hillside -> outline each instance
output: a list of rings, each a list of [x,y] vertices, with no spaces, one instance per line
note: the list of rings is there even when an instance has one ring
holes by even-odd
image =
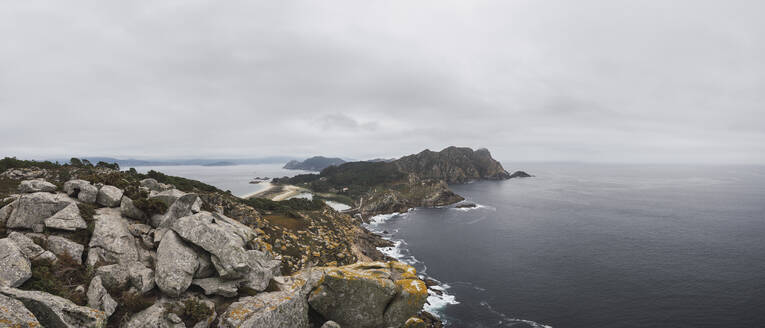
[[[393,162],[404,172],[413,173],[422,178],[443,180],[448,183],[463,183],[473,180],[501,180],[510,178],[510,174],[505,170],[499,162],[493,159],[489,151],[484,148],[475,151],[470,148],[452,146],[437,152],[426,150],[416,154],[403,157]]]
[[[285,164],[283,168],[293,170],[299,170],[314,171],[318,172],[328,167],[340,165],[347,162],[339,158],[329,158],[321,156],[315,156],[302,161],[292,160]]]
[[[318,174],[303,174],[290,178],[274,179],[275,183],[296,185],[310,189],[322,197],[328,197],[351,205],[354,209],[351,213],[359,213],[364,218],[377,214],[399,212],[415,207],[429,207],[449,205],[464,200],[461,196],[457,195],[448,188],[448,183],[463,183],[472,180],[498,180],[511,178],[510,174],[496,161],[486,149],[473,150],[469,148],[448,147],[440,152],[425,151],[388,162],[351,162],[325,169]]]
[[[108,164],[93,166],[79,160],[63,165],[6,158],[0,161],[0,305],[0,321],[15,326],[82,327],[319,327],[331,320],[345,327],[387,327],[426,322],[434,328],[440,324],[421,309],[429,292],[412,267],[385,257],[375,248],[391,244],[360,226],[360,221],[348,215],[336,212],[319,200],[294,199],[278,202],[262,199],[241,199],[201,182],[151,171],[143,175],[134,170],[118,171]],[[374,301],[359,309],[361,299]]]

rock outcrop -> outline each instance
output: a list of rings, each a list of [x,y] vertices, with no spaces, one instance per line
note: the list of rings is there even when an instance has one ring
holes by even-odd
[[[0,287],[18,287],[31,277],[31,263],[12,240],[8,238],[0,239]]]
[[[92,279],[87,292],[88,306],[92,308],[104,311],[107,317],[111,316],[117,308],[118,304],[109,294],[105,287],[103,285],[100,277],[98,276]]]
[[[24,307],[23,303],[16,300],[0,294],[0,326],[5,327],[31,328],[40,327],[41,325],[35,316],[29,310]]]
[[[27,180],[20,183],[18,188],[19,192],[23,193],[46,192],[54,192],[57,188],[55,185],[43,179],[36,179],[34,180]]]
[[[53,194],[45,192],[37,192],[23,195],[15,202],[13,211],[7,220],[6,227],[11,228],[19,228],[32,229],[37,226],[44,227],[44,220],[51,217],[58,212],[64,209],[68,206],[73,203],[73,200],[63,194]]]
[[[0,194],[0,246],[0,325],[59,327],[105,327],[108,319],[109,326],[209,328],[222,308],[217,327],[333,327],[333,323],[308,315],[311,308],[335,321],[334,326],[355,321],[337,314],[359,310],[368,327],[400,327],[407,318],[422,307],[416,276],[390,263],[369,263],[337,268],[338,263],[347,264],[376,253],[373,241],[364,252],[357,249],[362,229],[358,220],[327,207],[299,204],[288,219],[297,222],[297,226],[269,222],[251,205],[223,192],[210,193],[211,187],[190,180],[181,180],[182,191],[152,179],[137,180],[136,173],[125,173],[103,168],[67,168],[68,172],[49,171],[42,177],[57,184],[64,183],[64,195],[42,182],[25,182],[20,194]],[[365,282],[359,290],[354,280],[335,279],[338,272],[356,272],[360,275],[374,276],[379,268],[382,280]],[[374,298],[377,305],[366,308],[340,299],[357,300]],[[166,203],[168,207],[165,213],[152,202],[151,197]],[[62,181],[63,177],[94,177],[95,183],[78,179]],[[142,200],[141,206],[149,204],[145,213],[132,202]],[[327,309],[328,304],[340,308],[337,313]],[[332,294],[332,287],[343,291],[344,295]]]
[[[194,274],[199,266],[197,252],[183,241],[174,231],[170,230],[165,233],[162,239],[157,250],[156,273],[155,279],[157,285],[162,292],[171,296],[177,297],[191,285]]]
[[[59,211],[50,217],[44,220],[44,225],[49,228],[62,230],[73,231],[87,228],[87,224],[80,214],[80,211],[76,203],[72,202],[63,209]]]
[[[107,320],[106,314],[102,311],[97,310],[89,307],[79,306],[66,299],[46,293],[38,291],[28,291],[12,288],[0,287],[0,294],[20,301],[34,315],[41,325],[45,327],[88,328],[100,328],[105,327]]]
[[[115,186],[105,185],[98,190],[97,197],[97,203],[103,206],[108,207],[116,207],[120,205],[120,202],[123,195],[123,191]]]
[[[146,327],[159,328],[186,328],[186,327],[182,320],[175,314],[168,310],[165,304],[157,303],[133,316],[125,326],[127,328],[142,328]]]
[[[84,203],[92,204],[96,203],[98,193],[99,189],[86,180],[71,180],[66,182],[65,182],[63,187],[64,191],[71,197],[77,198],[79,200]]]
[[[428,295],[426,285],[414,276],[414,269],[397,262],[384,263],[379,261],[378,262],[360,263],[343,267],[327,269],[323,280],[310,294],[308,301],[312,308],[326,318],[336,322],[342,326],[365,328],[388,327],[398,327],[408,318],[420,311]]]
[[[132,199],[124,195],[121,200],[120,207],[121,212],[123,216],[137,220],[141,220],[145,218],[146,214],[141,210],[135,206]]]
[[[89,245],[87,263],[90,265],[95,265],[100,262],[103,263],[125,263],[139,260],[139,256],[135,238],[128,230],[126,220],[121,217],[119,209],[107,208],[101,208],[96,211],[96,215],[94,216],[95,226]]]
[[[82,255],[84,250],[84,246],[61,236],[56,236],[55,235],[47,237],[47,249],[57,256],[66,256],[74,260],[77,264],[82,264]]]
[[[413,173],[422,178],[426,178],[443,180],[449,183],[463,183],[473,180],[500,180],[510,178],[510,174],[505,170],[500,163],[492,158],[490,152],[485,148],[474,150],[465,147],[461,148],[452,146],[437,152],[425,150],[417,154],[403,157],[393,162],[404,172]]]
[[[218,214],[206,212],[180,218],[174,222],[171,228],[181,237],[191,243],[198,246],[211,254],[212,262],[220,276],[227,279],[234,279],[242,277],[249,272],[249,256],[244,248],[245,244],[255,238],[254,232],[249,228],[235,221]]]

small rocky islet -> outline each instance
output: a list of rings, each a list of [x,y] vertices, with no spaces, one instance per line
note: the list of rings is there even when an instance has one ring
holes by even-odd
[[[261,199],[242,199],[200,182],[155,172],[140,174],[133,170],[122,171],[113,166],[84,164],[79,161],[64,165],[8,159],[0,160],[0,201],[0,324],[16,327],[312,327],[441,327],[441,321],[422,310],[429,294],[428,285],[413,267],[385,256],[376,249],[391,243],[361,227],[365,215],[390,210],[382,207],[374,211],[355,211],[352,215],[337,212],[319,200],[294,199],[278,202]]]

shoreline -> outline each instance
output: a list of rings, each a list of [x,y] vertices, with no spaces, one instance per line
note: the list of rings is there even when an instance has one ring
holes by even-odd
[[[240,197],[244,199],[255,198],[266,198],[275,201],[280,201],[285,200],[298,195],[303,192],[307,192],[307,190],[303,188],[297,186],[291,185],[276,185],[268,181],[265,188],[256,192],[249,193]]]
[[[387,233],[378,227],[391,219],[404,217],[421,207],[413,207],[404,212],[381,213],[369,216],[361,226],[377,238],[387,241],[389,244],[385,246],[379,246],[375,249],[386,257],[414,266],[424,266],[423,270],[418,270],[418,275],[422,280],[427,282],[428,296],[428,301],[422,311],[431,314],[435,320],[441,323],[441,327],[446,325],[448,322],[443,311],[447,306],[459,304],[455,295],[448,293],[448,289],[452,287],[449,284],[428,275],[426,264],[415,257],[406,246],[407,244],[406,240],[402,238],[394,238],[392,233]]]

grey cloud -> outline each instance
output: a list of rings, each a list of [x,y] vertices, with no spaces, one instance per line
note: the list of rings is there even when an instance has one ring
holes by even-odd
[[[369,2],[177,1],[173,0],[114,2],[90,0],[65,3],[50,1],[7,1],[0,4],[0,156],[45,157],[78,155],[141,156],[250,156],[334,154],[355,158],[390,157],[453,144],[489,148],[496,157],[507,160],[578,160],[664,162],[765,162],[765,92],[765,27],[759,14],[765,7],[761,1],[534,1],[401,1]]]

